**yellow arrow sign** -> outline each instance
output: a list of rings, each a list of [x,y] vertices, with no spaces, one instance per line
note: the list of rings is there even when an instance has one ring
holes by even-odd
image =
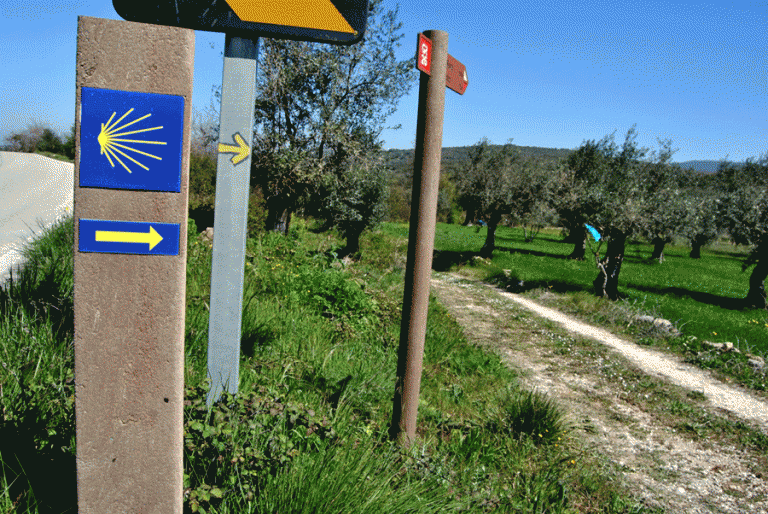
[[[225,0],[239,18],[244,22],[265,23],[276,25],[299,27],[356,34],[356,32],[333,4],[330,0],[305,0],[289,2],[282,0]]]
[[[248,157],[251,150],[239,133],[235,133],[233,137],[236,145],[230,145],[222,143],[218,144],[218,151],[221,153],[232,153],[236,154],[232,157],[232,161],[235,166]]]
[[[95,241],[108,242],[146,243],[149,243],[149,250],[152,250],[163,239],[154,228],[150,226],[148,233],[138,232],[106,231],[95,231]]]

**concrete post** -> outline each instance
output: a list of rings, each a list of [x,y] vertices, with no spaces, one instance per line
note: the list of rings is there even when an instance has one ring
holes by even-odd
[[[191,107],[194,57],[194,31],[186,29],[80,16],[78,20],[76,91],[76,149],[74,182],[74,328],[77,441],[78,510],[80,514],[182,514],[183,456],[183,406],[186,255]]]
[[[447,63],[448,35],[445,31],[434,30],[423,32],[432,42],[431,74],[421,73],[420,82],[412,200],[402,319],[392,423],[389,435],[409,447],[415,439],[416,425],[430,288],[431,267],[433,254],[440,169]]]

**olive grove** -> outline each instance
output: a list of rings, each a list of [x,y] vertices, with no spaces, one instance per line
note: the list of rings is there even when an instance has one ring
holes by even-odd
[[[255,110],[256,131],[254,138],[252,182],[261,186],[268,212],[266,220],[267,229],[287,233],[291,214],[299,209],[325,218],[325,228],[336,227],[353,240],[348,249],[353,248],[361,226],[367,226],[377,218],[379,210],[370,206],[385,202],[384,188],[380,187],[385,169],[380,164],[381,145],[378,139],[386,117],[394,111],[396,103],[408,90],[415,76],[411,60],[397,61],[394,51],[400,44],[402,23],[397,23],[397,9],[385,11],[382,0],[371,0],[369,7],[368,29],[360,43],[349,46],[342,46],[262,38]],[[376,175],[361,181],[363,170]],[[347,175],[349,170],[358,170],[354,179]]]
[[[627,132],[623,145],[619,148],[614,142],[614,133],[597,142],[588,140],[567,159],[569,177],[565,183],[570,186],[570,194],[578,198],[578,202],[569,207],[560,202],[559,211],[569,213],[580,226],[586,220],[603,236],[607,244],[605,255],[597,260],[598,274],[593,283],[595,294],[614,300],[618,298],[618,281],[628,238],[637,235],[646,235],[652,238],[661,252],[662,244],[671,235],[680,219],[684,204],[680,201],[681,187],[681,171],[667,164],[673,152],[669,141],[660,141],[660,150],[646,158],[649,150],[638,147],[636,142],[637,132],[634,125]]]

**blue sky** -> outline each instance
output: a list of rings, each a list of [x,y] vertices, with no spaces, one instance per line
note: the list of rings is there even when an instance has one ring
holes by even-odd
[[[576,149],[585,139],[599,139],[615,130],[618,144],[633,123],[637,123],[639,144],[657,150],[657,138],[672,138],[675,161],[706,159],[739,161],[768,152],[768,1],[712,2],[647,1],[621,2],[586,0],[562,2],[478,0],[399,1],[404,35],[397,59],[415,59],[416,33],[433,28],[449,33],[449,53],[467,66],[469,85],[464,96],[446,91],[443,147],[473,145],[486,135],[495,144],[511,138],[517,145]],[[36,120],[46,123],[63,135],[74,122],[77,15],[120,20],[110,0],[26,0],[22,2],[3,1],[0,24],[0,140]],[[201,112],[210,105],[213,86],[221,84],[224,34],[197,31],[193,107]],[[385,148],[412,148],[415,140],[418,81],[409,94],[400,100],[397,112],[388,119],[387,126],[402,125],[401,129],[382,132]],[[395,0],[385,0],[385,5],[394,8]]]

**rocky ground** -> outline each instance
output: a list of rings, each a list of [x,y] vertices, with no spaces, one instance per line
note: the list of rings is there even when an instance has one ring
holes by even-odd
[[[432,291],[463,327],[468,338],[475,343],[496,351],[508,365],[518,371],[525,386],[546,392],[566,410],[583,454],[600,456],[608,466],[617,466],[631,491],[649,507],[662,508],[671,513],[768,513],[768,457],[755,449],[750,439],[768,433],[768,402],[765,398],[720,381],[707,372],[692,367],[674,355],[653,351],[543,306],[542,302],[497,289],[454,273],[434,273],[432,281]]]

